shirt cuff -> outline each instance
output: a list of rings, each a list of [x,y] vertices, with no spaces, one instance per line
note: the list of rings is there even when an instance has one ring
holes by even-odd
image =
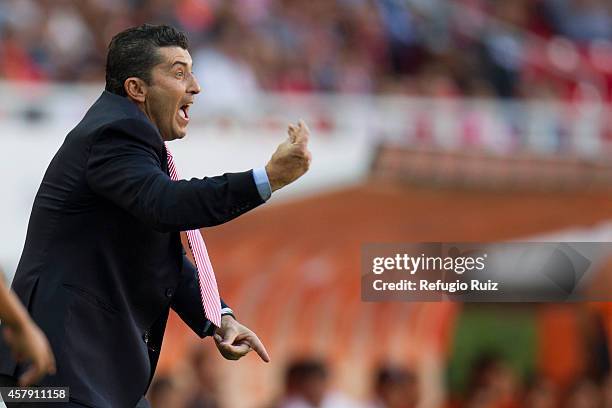
[[[230,315],[235,318],[235,317],[234,313],[232,309],[228,307],[226,307],[221,309],[221,316],[228,315]]]
[[[261,167],[253,169],[253,178],[259,193],[262,199],[266,202],[271,196],[272,192],[268,177],[266,172],[265,167]]]

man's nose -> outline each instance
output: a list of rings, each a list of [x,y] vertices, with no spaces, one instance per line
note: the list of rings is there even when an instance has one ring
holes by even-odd
[[[197,94],[198,94],[201,92],[201,88],[198,81],[197,82],[197,78],[192,73],[191,77],[191,81],[188,89],[188,93]]]

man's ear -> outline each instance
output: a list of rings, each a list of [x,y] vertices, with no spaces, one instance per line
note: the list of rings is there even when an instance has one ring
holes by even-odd
[[[146,83],[141,78],[135,77],[130,77],[125,80],[124,84],[124,88],[128,97],[136,102],[144,103],[148,92],[148,87]]]

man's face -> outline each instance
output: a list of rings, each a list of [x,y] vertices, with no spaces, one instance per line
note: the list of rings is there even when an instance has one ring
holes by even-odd
[[[157,51],[161,62],[152,69],[150,82],[144,104],[145,111],[160,132],[163,139],[168,141],[186,136],[186,128],[189,122],[189,109],[194,100],[194,96],[200,92],[200,87],[192,71],[192,60],[188,51],[179,47],[159,47]]]

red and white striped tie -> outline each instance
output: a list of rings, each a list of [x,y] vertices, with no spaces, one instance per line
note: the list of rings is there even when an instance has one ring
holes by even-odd
[[[209,321],[220,328],[221,320],[221,309],[220,298],[217,284],[212,265],[202,235],[198,229],[186,231],[189,246],[193,254],[198,273],[200,290],[202,302],[205,314]],[[171,179],[175,181],[179,180],[179,176],[173,161],[174,160],[166,144],[169,172]]]

